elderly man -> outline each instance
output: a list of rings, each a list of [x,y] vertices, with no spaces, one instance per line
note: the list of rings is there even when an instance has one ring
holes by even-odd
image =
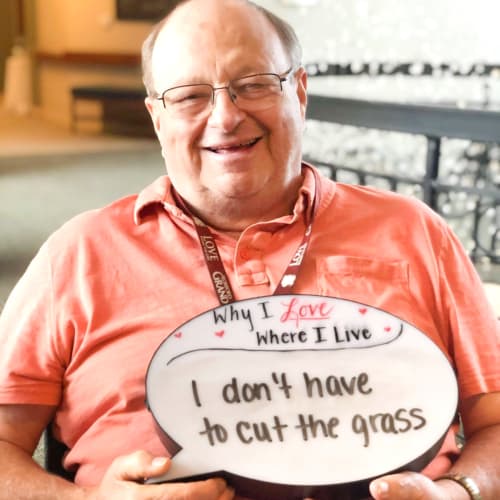
[[[167,16],[144,43],[144,76],[149,96],[146,100],[169,172],[140,194],[75,218],[48,239],[11,295],[0,320],[0,499],[231,499],[236,493],[221,479],[172,484],[143,484],[143,478],[161,476],[170,465],[144,402],[144,374],[151,356],[166,334],[190,318],[216,306],[221,301],[274,294],[286,268],[301,241],[307,249],[294,279],[293,292],[345,297],[400,315],[431,337],[453,363],[459,381],[461,414],[468,442],[446,478],[432,480],[445,473],[450,464],[428,473],[403,472],[373,480],[369,489],[374,499],[496,499],[500,497],[500,392],[498,329],[479,281],[464,252],[443,222],[419,202],[368,188],[336,184],[320,176],[313,168],[301,163],[301,141],[306,109],[306,74],[300,63],[300,48],[291,28],[268,12],[244,0],[188,0],[174,2]],[[69,447],[64,466],[77,472],[74,484],[44,472],[30,458],[43,430],[52,420],[55,435]],[[203,236],[212,238],[220,255],[223,290],[211,281],[199,242]],[[345,276],[357,277],[346,285]]]

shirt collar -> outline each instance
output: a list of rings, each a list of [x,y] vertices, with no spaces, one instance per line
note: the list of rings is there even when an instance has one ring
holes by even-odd
[[[306,213],[307,217],[310,221],[316,189],[316,180],[319,179],[319,175],[315,176],[312,165],[302,161],[303,182],[296,201],[293,212],[293,221],[300,217],[301,219]],[[317,192],[319,197],[320,186],[318,186]]]
[[[174,215],[178,216],[183,213],[176,205],[171,192],[172,185],[170,179],[167,175],[165,175],[158,178],[151,184],[142,190],[137,197],[134,208],[134,221],[136,225],[140,225],[144,220],[148,214],[156,212],[160,208],[166,209],[172,212]]]

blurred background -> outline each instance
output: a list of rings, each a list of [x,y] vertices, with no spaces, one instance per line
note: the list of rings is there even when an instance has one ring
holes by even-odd
[[[496,0],[421,0],[412,2],[396,0],[260,0],[256,1],[289,21],[295,28],[304,47],[303,61],[309,74],[310,107],[305,135],[305,154],[333,178],[345,182],[370,184],[420,198],[446,218],[460,237],[480,273],[500,315],[497,285],[500,281],[499,209],[500,161],[500,3]],[[165,170],[143,102],[139,54],[142,41],[168,4],[168,0],[0,0],[0,308],[31,258],[48,235],[73,214],[102,205],[125,194],[136,192]]]

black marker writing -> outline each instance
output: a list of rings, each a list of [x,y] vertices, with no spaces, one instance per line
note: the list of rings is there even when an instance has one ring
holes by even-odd
[[[213,446],[218,443],[225,443],[228,438],[228,433],[226,429],[222,425],[218,424],[210,424],[210,421],[205,417],[203,420],[205,428],[203,431],[199,432],[200,435],[207,435],[209,442],[210,446]]]
[[[363,446],[366,447],[370,446],[371,435],[376,433],[393,434],[405,433],[411,430],[417,430],[426,425],[426,420],[421,414],[423,409],[417,408],[413,408],[408,410],[401,408],[392,413],[386,412],[373,414],[365,416],[358,414],[354,415],[352,419],[352,429],[355,433],[363,436]],[[410,415],[407,418],[406,414]]]
[[[306,417],[302,414],[298,414],[299,424],[294,427],[301,430],[303,440],[306,441],[310,438],[314,439],[320,436],[328,438],[337,438],[338,436],[335,432],[335,427],[337,427],[339,423],[339,419],[335,417],[332,417],[327,421],[317,418],[310,414]]]
[[[287,377],[285,373],[281,373],[281,380],[279,380],[277,374],[273,371],[272,376],[273,382],[279,386],[277,387],[285,393],[285,396],[288,400],[290,397],[290,390],[292,387],[287,381]]]
[[[241,421],[236,424],[236,433],[241,442],[245,444],[250,444],[255,440],[261,442],[265,441],[270,442],[274,442],[274,437],[275,435],[280,442],[284,441],[284,437],[283,430],[289,426],[286,424],[282,423],[279,416],[274,416],[273,419],[274,424],[270,425],[265,422],[260,422],[254,423],[246,421]]]
[[[323,330],[326,328],[322,326],[319,327],[313,327],[314,332],[315,330],[316,336],[315,343],[319,343],[324,342],[327,340],[324,336],[323,338]]]
[[[265,383],[239,383],[236,377],[233,377],[230,383],[224,385],[222,392],[222,397],[226,403],[239,403],[244,402],[248,403],[257,400],[259,401],[265,399],[271,402],[271,392],[269,386]]]
[[[369,340],[372,336],[371,332],[366,328],[348,328],[350,329],[345,328],[343,331],[338,329],[335,325],[333,328],[334,332],[334,338],[336,343],[348,343],[355,342],[361,340]]]
[[[225,324],[229,321],[238,321],[241,319],[248,321],[249,325],[249,331],[253,331],[254,327],[253,322],[251,311],[250,309],[240,308],[235,307],[232,303],[231,305],[225,307],[221,310],[220,308],[213,311],[214,324],[221,322]]]
[[[368,394],[372,392],[372,388],[367,387],[369,380],[368,374],[364,372],[350,378],[350,379],[343,376],[338,377],[333,375],[331,375],[322,380],[318,377],[310,377],[309,374],[304,372],[303,376],[308,397],[311,398],[316,396],[322,398],[326,395],[331,396],[335,396],[352,395],[357,392],[363,394]]]
[[[262,319],[266,319],[274,317],[272,316],[274,315],[270,315],[266,307],[269,302],[267,301],[263,302],[258,303],[258,304],[262,309],[264,315],[263,315]]]
[[[291,344],[302,343],[307,343],[307,335],[306,331],[302,330],[298,331],[288,331],[277,333],[273,329],[269,329],[262,332],[257,331],[255,332],[258,346],[262,344],[267,345]]]
[[[195,402],[198,407],[200,407],[202,406],[200,401],[199,396],[197,385],[197,381],[193,380],[191,382],[192,391]]]

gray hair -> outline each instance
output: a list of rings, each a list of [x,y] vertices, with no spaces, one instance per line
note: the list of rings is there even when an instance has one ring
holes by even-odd
[[[292,68],[295,69],[301,65],[302,55],[302,48],[295,32],[291,25],[265,8],[256,4],[250,0],[241,0],[251,6],[264,15],[274,28],[285,50],[289,55]],[[190,0],[174,0],[169,3],[169,6],[162,20],[154,26],[142,45],[142,70],[143,82],[149,96],[156,96],[153,83],[152,68],[152,55],[157,38],[168,18],[173,11],[179,6]]]

